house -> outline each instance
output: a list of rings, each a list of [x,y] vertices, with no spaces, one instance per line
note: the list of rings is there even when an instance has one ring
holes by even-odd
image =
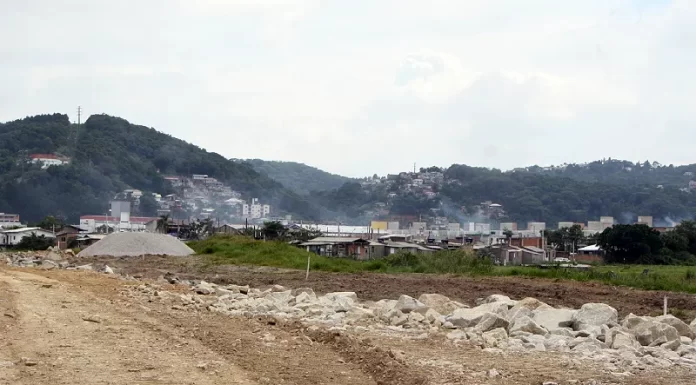
[[[546,254],[544,250],[540,248],[532,246],[521,247],[522,253],[522,264],[535,264],[542,263],[547,261]]]
[[[74,225],[66,225],[61,228],[56,235],[57,241],[57,246],[62,250],[69,248],[71,243],[76,243],[77,238],[79,237],[80,233],[86,233],[87,230]]]
[[[352,257],[358,259],[367,259],[370,257],[369,252],[369,241],[361,238],[337,237],[317,237],[299,245],[305,248],[308,252],[312,252],[319,255],[338,257]]]
[[[20,220],[20,218],[18,214],[14,214],[2,213],[0,211],[0,228],[20,227],[22,226]]]
[[[225,224],[221,226],[220,226],[215,229],[215,233],[217,234],[234,235],[242,235],[242,230],[239,229],[239,228],[229,224]],[[245,226],[243,225],[238,225],[243,228]]]
[[[15,246],[20,243],[23,238],[34,234],[37,236],[44,236],[47,238],[55,239],[55,235],[53,232],[49,231],[36,227],[26,227],[28,228],[23,228],[8,230],[0,230],[0,246]]]
[[[604,252],[599,245],[595,244],[580,248],[579,248],[574,256],[575,262],[598,263],[603,262],[603,258]]]
[[[543,237],[530,237],[518,236],[514,235],[510,240],[510,245],[518,247],[530,247],[543,248]]]
[[[386,241],[384,244],[386,256],[400,252],[414,253],[430,253],[436,250],[413,243],[394,241]]]
[[[70,162],[70,158],[65,157],[61,157],[54,154],[29,154],[32,163],[36,163],[41,164],[41,168],[45,169],[51,166],[60,166],[68,164]]]

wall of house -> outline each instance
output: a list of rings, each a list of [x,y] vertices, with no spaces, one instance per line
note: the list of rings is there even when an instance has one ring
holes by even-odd
[[[584,254],[577,254],[573,257],[576,262],[585,263],[601,263],[604,261],[602,256],[600,255]]]
[[[3,238],[0,241],[3,246],[15,246],[20,243],[23,238],[30,235],[35,233],[38,236],[44,236],[48,238],[55,238],[54,234],[50,232],[42,230],[33,230],[35,231],[30,231],[15,233],[7,233],[3,234]]]

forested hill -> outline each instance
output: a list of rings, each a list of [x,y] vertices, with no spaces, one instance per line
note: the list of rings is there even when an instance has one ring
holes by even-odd
[[[228,184],[248,198],[258,197],[272,203],[282,211],[304,218],[316,219],[319,211],[305,200],[247,164],[233,162],[218,154],[209,152],[151,128],[132,124],[123,119],[106,115],[92,115],[82,126],[72,125],[66,115],[55,114],[31,117],[0,125],[0,212],[11,212],[20,214],[24,220],[37,220],[47,214],[60,215],[73,222],[81,215],[105,212],[110,198],[117,192],[129,187],[151,192],[167,193],[169,188],[162,177],[167,175],[207,174]],[[28,155],[33,153],[57,154],[72,158],[70,166],[50,167],[44,170],[29,162]]]
[[[634,162],[612,159],[607,159],[581,164],[567,164],[559,166],[545,167],[535,166],[514,170],[518,172],[527,172],[544,175],[565,177],[586,182],[599,182],[612,184],[635,185],[641,185],[687,187],[691,180],[696,180],[696,164],[678,166],[670,165],[663,165],[657,162]]]
[[[313,191],[324,191],[336,189],[340,187],[345,183],[352,179],[345,177],[329,173],[319,169],[300,163],[292,162],[270,161],[266,161],[258,159],[250,159],[245,161],[250,164],[259,172],[267,175],[272,179],[280,183],[287,188],[297,193],[306,195]]]

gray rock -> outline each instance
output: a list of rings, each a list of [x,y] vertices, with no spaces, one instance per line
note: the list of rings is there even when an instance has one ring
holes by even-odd
[[[335,298],[339,297],[348,298],[355,302],[358,300],[357,294],[354,292],[331,292],[333,293],[328,293],[323,296],[323,298],[326,298],[332,300]]]
[[[215,286],[214,284],[209,283],[205,281],[201,281],[201,282],[194,286],[193,289],[197,294],[206,295],[211,295],[216,293]]]
[[[618,313],[616,309],[608,305],[600,303],[589,303],[584,305],[572,316],[573,328],[575,330],[586,330],[593,331],[599,328],[603,325],[614,325],[618,323]]]
[[[604,349],[606,345],[600,341],[593,338],[580,338],[580,340],[576,339],[575,341],[571,342],[570,346],[571,346],[573,351],[585,354],[598,352]]]
[[[85,264],[87,265],[83,265],[75,267],[76,271],[77,270],[91,271],[94,270],[93,266],[90,264]]]
[[[509,326],[509,322],[499,314],[488,311],[490,307],[486,304],[470,309],[458,309],[447,318],[447,321],[458,327],[463,328],[476,327],[478,331],[485,332],[500,327],[506,328]]]
[[[504,328],[495,328],[495,329],[482,333],[481,337],[482,337],[485,347],[489,348],[493,348],[498,347],[502,348],[507,346],[507,341],[508,337],[507,333]]]
[[[428,306],[417,300],[409,296],[405,295],[400,295],[399,299],[395,305],[395,309],[396,309],[406,314],[413,312],[424,314],[428,311]]]
[[[468,340],[467,333],[461,330],[455,330],[450,332],[446,335],[446,339],[455,341],[458,340]]]
[[[59,268],[59,264],[51,260],[43,260],[41,264],[41,269],[47,270],[51,270]]]
[[[573,324],[573,317],[577,312],[577,310],[569,309],[541,308],[532,311],[532,319],[538,324],[550,332],[560,329],[572,328]]]
[[[682,336],[692,339],[695,337],[694,333],[691,329],[691,327],[684,322],[672,315],[667,315],[665,316],[661,316],[654,318],[659,322],[669,325],[675,328],[681,337]]]
[[[605,337],[605,343],[609,348],[616,349],[640,349],[640,344],[637,340],[634,335],[617,329],[611,329]]]
[[[468,308],[468,306],[452,300],[444,295],[436,294],[422,294],[417,300],[425,305],[441,314],[450,314],[456,310],[460,308]]]
[[[524,316],[515,319],[512,324],[509,328],[510,333],[518,332],[520,331],[529,333],[534,334],[545,335],[549,332],[547,330],[538,324],[532,319],[526,316]]]
[[[693,344],[693,340],[691,338],[683,336],[680,337],[681,344],[686,345],[691,345]]]
[[[549,334],[544,341],[544,345],[547,350],[554,351],[569,351],[570,349],[569,345],[573,338],[564,336],[556,335]]]
[[[516,302],[516,304],[507,312],[506,317],[511,322],[520,317],[527,316],[531,318],[533,310],[553,309],[552,307],[534,298],[526,298]]]
[[[512,300],[507,296],[498,294],[494,294],[489,296],[481,302],[483,303],[481,304],[486,304],[493,303],[497,302],[504,303],[509,307],[513,307],[515,305],[517,301]]]
[[[114,270],[110,267],[107,265],[104,266],[103,272],[107,274],[115,274]]]
[[[662,345],[676,341],[681,344],[680,336],[676,328],[665,323],[646,317],[639,317],[631,314],[622,321],[622,326],[635,336],[639,343],[643,346],[653,346]]]

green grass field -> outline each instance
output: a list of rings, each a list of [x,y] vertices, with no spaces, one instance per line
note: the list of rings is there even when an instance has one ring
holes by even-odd
[[[363,261],[341,258],[329,258],[315,255],[285,243],[256,241],[246,237],[233,237],[226,236],[211,238],[207,240],[188,243],[210,265],[254,265],[296,269],[306,269],[308,256],[311,256],[310,270],[352,273],[363,272],[402,273],[452,274],[472,276],[513,276],[600,282],[612,285],[632,287],[647,290],[660,290],[696,293],[696,268],[683,266],[596,266],[587,271],[555,267],[543,269],[536,267],[495,266],[488,260],[483,260],[466,251],[452,251],[429,254],[395,254],[379,260]],[[646,274],[642,274],[645,269],[650,271]]]

